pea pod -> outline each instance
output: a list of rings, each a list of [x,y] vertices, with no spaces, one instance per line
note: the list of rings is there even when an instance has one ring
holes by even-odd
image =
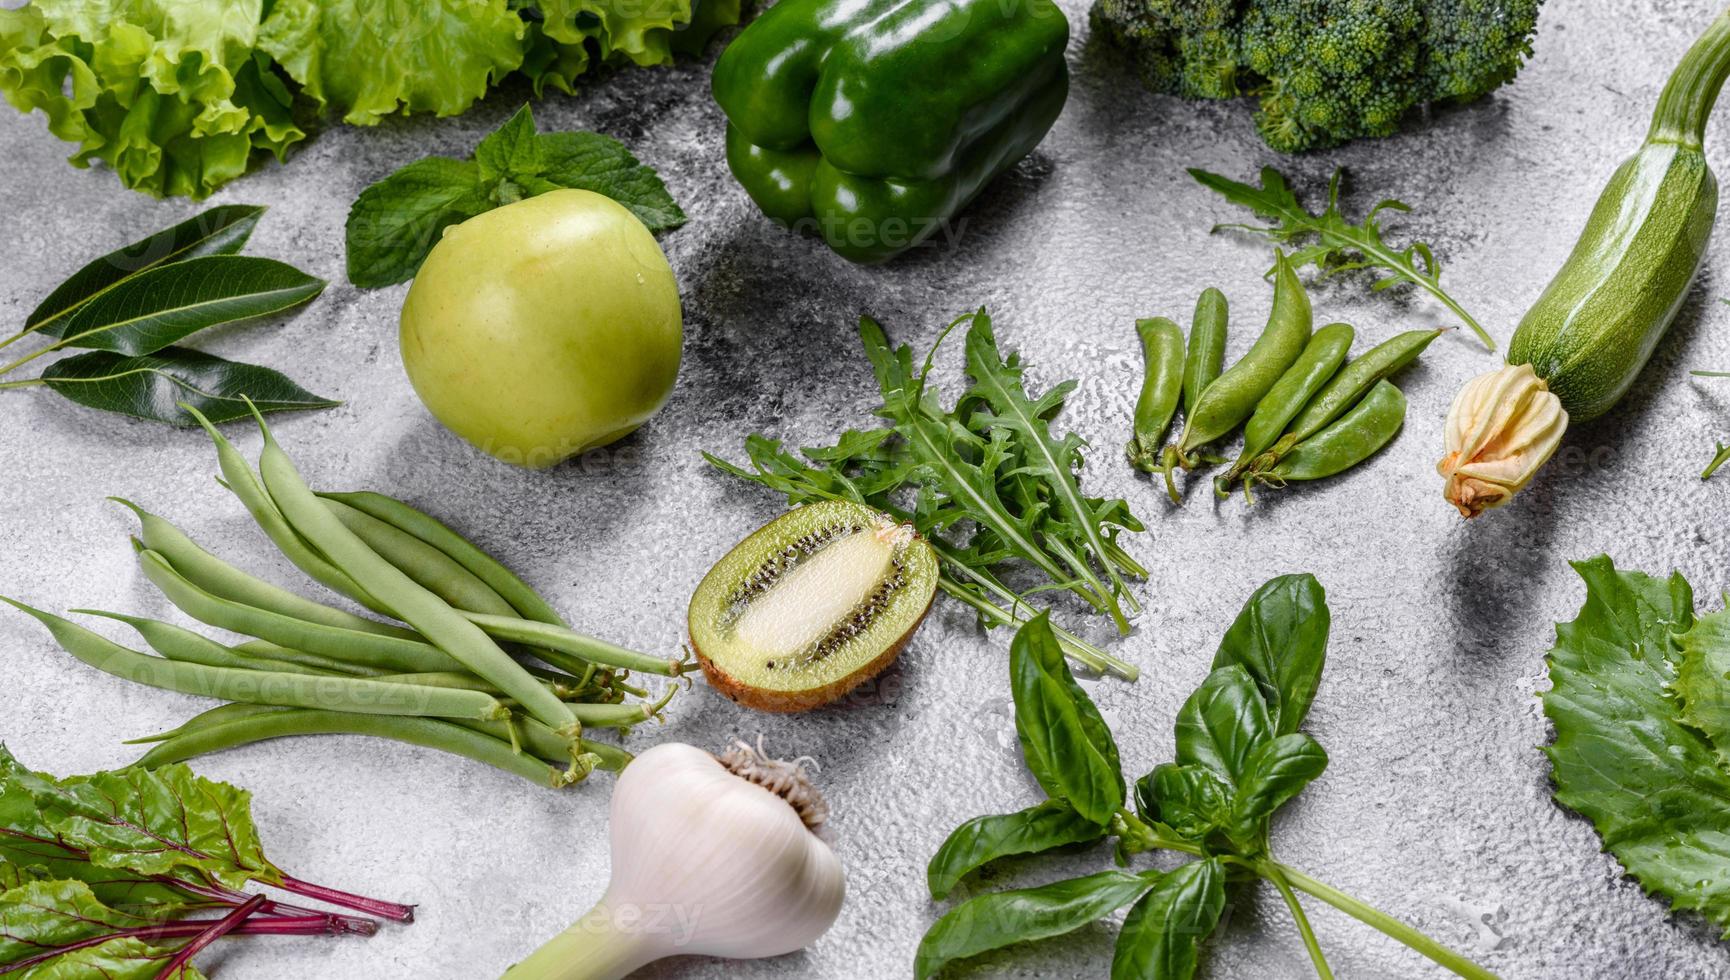
[[[1274,444],[1292,421],[1340,369],[1354,339],[1354,330],[1348,323],[1332,323],[1318,330],[1311,338],[1298,359],[1260,401],[1245,427],[1245,442],[1239,458],[1218,483],[1226,487],[1250,468],[1255,458]]]
[[[1283,252],[1276,252],[1274,300],[1268,323],[1260,337],[1242,359],[1211,382],[1198,396],[1195,410],[1188,415],[1178,449],[1179,463],[1190,467],[1189,454],[1229,433],[1253,414],[1258,403],[1301,355],[1312,333],[1312,311],[1306,292]]]
[[[1361,401],[1378,383],[1412,363],[1445,329],[1407,331],[1385,341],[1349,362],[1324,386],[1287,427],[1285,432],[1252,468],[1268,470],[1296,445],[1314,435]]]
[[[1390,382],[1382,379],[1359,404],[1323,430],[1301,443],[1269,470],[1253,474],[1251,478],[1278,485],[1288,482],[1313,480],[1333,476],[1366,460],[1386,445],[1401,429],[1406,409],[1406,397]]]
[[[1188,341],[1183,380],[1183,404],[1186,415],[1195,413],[1202,392],[1221,373],[1227,337],[1228,317],[1228,301],[1218,288],[1209,287],[1200,294],[1195,309]]]
[[[1165,433],[1175,412],[1183,386],[1185,370],[1184,339],[1180,328],[1169,318],[1138,319],[1136,326],[1144,352],[1145,368],[1144,382],[1135,408],[1133,435],[1127,449],[1130,460],[1137,469],[1150,473],[1157,470]]]

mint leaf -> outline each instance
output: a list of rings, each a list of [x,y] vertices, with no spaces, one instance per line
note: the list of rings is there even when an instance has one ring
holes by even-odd
[[[560,189],[584,189],[615,199],[656,233],[680,227],[687,219],[653,169],[639,162],[619,141],[591,132],[537,134],[530,108],[526,105],[477,145],[472,162],[432,156],[404,167],[362,191],[351,208],[346,229],[348,278],[356,287],[373,289],[412,279],[446,227],[515,201]]]
[[[654,169],[640,163],[620,141],[591,132],[563,132],[540,136],[542,163],[541,178],[556,187],[590,190],[613,198],[629,209],[653,232],[659,233],[681,227],[687,219]]]
[[[1671,690],[1688,647],[1717,642],[1721,627],[1718,616],[1700,622],[1707,630],[1696,637],[1691,588],[1678,573],[1666,580],[1616,569],[1608,557],[1573,563],[1588,587],[1585,604],[1574,621],[1558,624],[1556,644],[1547,657],[1552,688],[1543,695],[1544,710],[1555,726],[1555,740],[1545,751],[1551,760],[1557,802],[1591,819],[1608,849],[1647,892],[1666,897],[1674,908],[1697,910],[1721,928],[1730,929],[1730,778],[1708,736],[1684,723]]]
[[[537,135],[530,107],[526,104],[497,130],[483,138],[475,149],[474,162],[478,165],[482,181],[489,185],[508,178],[537,176],[543,171],[541,138]]]
[[[436,156],[416,161],[362,191],[351,209],[346,223],[347,273],[352,284],[361,288],[378,288],[410,280],[446,228],[495,207],[483,188],[479,167],[474,163]]]

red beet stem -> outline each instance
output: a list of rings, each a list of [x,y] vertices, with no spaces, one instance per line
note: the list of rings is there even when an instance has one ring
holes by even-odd
[[[373,899],[306,882],[284,874],[278,887],[288,892],[394,921],[406,923],[413,921],[414,906]]]
[[[268,900],[262,895],[255,895],[250,899],[221,918],[211,923],[175,954],[157,975],[156,980],[173,980],[177,977],[183,977],[192,957],[220,937],[233,931],[240,926]]]

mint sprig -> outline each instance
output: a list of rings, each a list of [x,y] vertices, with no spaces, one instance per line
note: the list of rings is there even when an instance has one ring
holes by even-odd
[[[581,189],[603,194],[623,204],[655,234],[681,226],[687,219],[654,169],[642,164],[617,140],[592,132],[539,133],[526,105],[497,130],[481,140],[469,161],[434,155],[410,164],[363,190],[351,208],[346,224],[347,270],[350,281],[359,288],[381,288],[411,279],[446,228],[503,205],[558,189]]]

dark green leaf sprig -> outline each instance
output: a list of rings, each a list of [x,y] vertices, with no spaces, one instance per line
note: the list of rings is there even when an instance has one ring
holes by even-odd
[[[1385,273],[1371,287],[1378,292],[1408,282],[1426,290],[1474,332],[1489,351],[1497,350],[1493,338],[1440,284],[1440,266],[1429,245],[1419,240],[1402,249],[1386,243],[1378,217],[1383,211],[1409,212],[1410,206],[1392,197],[1377,203],[1359,223],[1350,222],[1338,208],[1343,170],[1336,170],[1329,183],[1328,206],[1317,215],[1304,208],[1282,175],[1270,166],[1262,168],[1259,188],[1193,167],[1188,171],[1199,183],[1274,224],[1270,227],[1239,224],[1217,224],[1213,230],[1236,229],[1258,234],[1294,249],[1288,258],[1295,267],[1313,263],[1325,275],[1371,268]]]
[[[590,190],[619,201],[655,233],[680,227],[687,219],[654,170],[638,161],[618,140],[591,132],[537,133],[530,108],[526,105],[497,130],[480,141],[471,160],[434,156],[411,163],[362,191],[352,207],[346,225],[348,276],[355,287],[380,288],[412,279],[446,228],[500,206],[558,189]]]
[[[1202,947],[1223,918],[1229,883],[1263,879],[1274,885],[1291,911],[1319,978],[1330,980],[1331,972],[1298,898],[1299,891],[1340,909],[1466,978],[1492,978],[1489,972],[1409,926],[1273,859],[1269,828],[1272,815],[1324,771],[1328,756],[1313,738],[1299,731],[1319,686],[1331,620],[1322,587],[1310,574],[1274,578],[1255,593],[1222,639],[1212,670],[1176,715],[1176,757],[1136,781],[1129,800],[1114,739],[1088,695],[1076,684],[1044,612],[1019,630],[1011,646],[1010,667],[1016,727],[1026,764],[1049,799],[1017,813],[979,817],[960,825],[940,847],[927,868],[932,898],[944,900],[969,873],[999,858],[1114,838],[1119,870],[969,898],[942,916],[925,935],[916,954],[915,975],[927,980],[958,960],[1020,942],[1062,935],[1129,907],[1116,943],[1111,980],[1186,980],[1195,974]],[[1196,858],[1174,870],[1128,870],[1135,855],[1160,848]]]
[[[49,343],[0,367],[0,379],[45,355],[70,349],[89,351],[56,361],[35,378],[0,382],[0,389],[44,386],[86,407],[182,426],[195,423],[178,405],[191,404],[219,423],[248,416],[245,395],[263,412],[329,407],[339,403],[310,393],[279,372],[179,346],[189,336],[210,327],[279,313],[309,301],[323,290],[326,282],[273,259],[238,255],[265,209],[255,205],[220,206],[92,261],[59,286],[30,314],[23,329],[0,342],[0,349],[29,337],[48,338]]]

